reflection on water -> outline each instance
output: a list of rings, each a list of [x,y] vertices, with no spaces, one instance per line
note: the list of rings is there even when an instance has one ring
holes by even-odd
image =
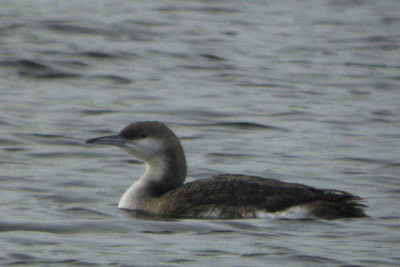
[[[396,231],[399,227],[398,194],[400,172],[398,139],[399,117],[399,19],[397,1],[308,1],[300,3],[253,1],[43,1],[28,3],[4,0],[0,4],[1,37],[0,54],[0,141],[1,241],[0,263],[4,265],[76,265],[195,266],[208,264],[212,266],[398,266],[397,247],[400,238]],[[352,192],[365,198],[371,219],[327,221],[317,220],[167,220],[117,210],[116,204],[121,194],[143,171],[143,165],[115,149],[92,148],[82,143],[89,137],[115,133],[127,123],[138,120],[157,120],[166,122],[182,139],[189,162],[189,181],[225,172],[250,174]]]

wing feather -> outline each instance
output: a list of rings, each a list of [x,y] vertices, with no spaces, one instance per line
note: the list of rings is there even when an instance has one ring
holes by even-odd
[[[286,183],[278,180],[237,174],[225,174],[206,179],[196,181],[185,184],[177,189],[171,191],[160,197],[160,213],[170,216],[187,217],[197,217],[202,214],[207,214],[211,211],[218,211],[221,217],[230,217],[234,218],[249,217],[254,217],[257,211],[275,212],[282,211],[291,207],[300,206],[305,206],[309,207],[310,212],[320,217],[340,217],[340,214],[345,214],[341,217],[361,217],[366,215],[362,212],[363,205],[358,202],[361,198],[342,191],[318,189],[304,185],[291,183]]]

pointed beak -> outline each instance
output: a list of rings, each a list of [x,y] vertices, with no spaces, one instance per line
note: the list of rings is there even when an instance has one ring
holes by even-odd
[[[125,140],[118,135],[110,135],[112,136],[107,136],[99,137],[87,140],[85,143],[88,144],[93,144],[108,145],[119,146],[123,146],[126,144]]]

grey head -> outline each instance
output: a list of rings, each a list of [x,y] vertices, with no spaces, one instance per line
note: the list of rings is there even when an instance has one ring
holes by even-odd
[[[174,151],[178,153],[183,152],[180,142],[174,133],[163,123],[156,121],[140,121],[128,125],[116,135],[104,136],[87,140],[86,143],[91,144],[110,145],[117,146],[135,157],[145,161],[151,161],[155,156],[165,155]]]
[[[183,149],[178,138],[167,126],[160,122],[154,121],[144,121],[132,123],[126,126],[119,134],[115,135],[99,137],[85,141],[89,144],[111,145],[116,146],[127,152],[137,158],[146,162],[146,171],[144,175],[141,179],[148,189],[148,193],[154,196],[160,195],[178,187],[184,182],[186,175],[186,161]]]

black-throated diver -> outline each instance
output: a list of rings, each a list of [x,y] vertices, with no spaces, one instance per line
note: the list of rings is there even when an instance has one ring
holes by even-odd
[[[87,140],[86,143],[93,144],[113,145],[118,147],[146,163],[146,170],[143,176],[126,190],[119,202],[118,207],[124,209],[133,209],[167,217],[226,218],[287,217],[317,217],[325,219],[332,219],[356,217],[365,217],[363,210],[364,205],[360,202],[361,198],[343,191],[322,189],[318,189],[301,184],[287,183],[278,180],[238,174],[225,174],[184,184],[186,176],[186,161],[184,151],[178,138],[165,124],[155,121],[143,121],[130,124],[123,129],[118,135],[105,136]]]

